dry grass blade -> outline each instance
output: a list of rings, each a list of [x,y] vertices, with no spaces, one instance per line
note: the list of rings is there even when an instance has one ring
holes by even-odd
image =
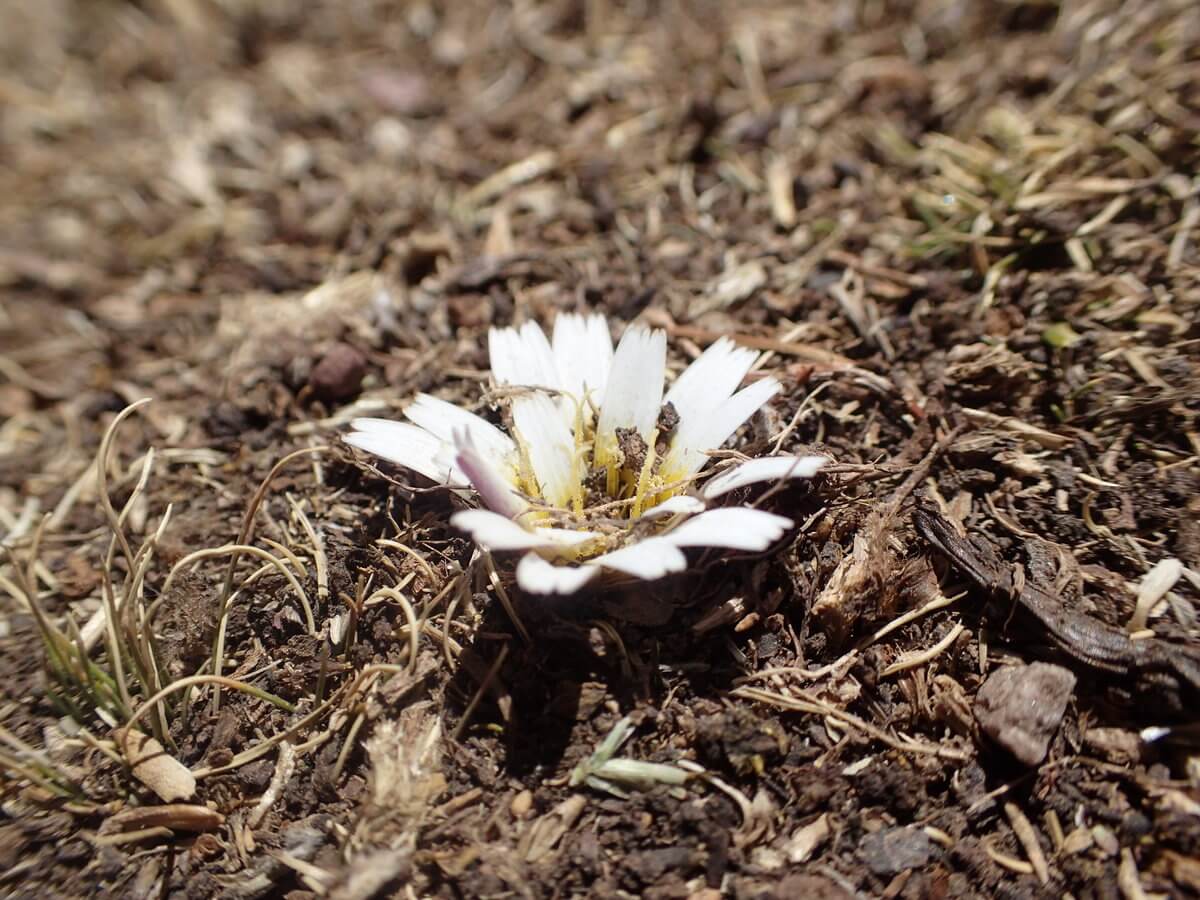
[[[97,487],[101,504],[113,533],[113,540],[120,545],[130,572],[135,569],[134,555],[125,536],[121,521],[112,506],[107,487],[107,471],[109,463],[109,452],[119,425],[139,407],[151,401],[145,398],[121,411],[114,419],[105,433],[97,453],[95,466]],[[114,595],[111,576],[111,550],[105,565],[106,575],[103,584],[103,597],[105,604],[109,660],[123,705],[127,710],[132,705],[126,675],[121,643],[117,633],[122,614]]]
[[[752,687],[738,687],[729,693],[735,696],[785,709],[825,716],[859,731],[901,752],[933,755],[940,758],[962,762],[969,758],[969,753],[943,744],[932,744],[911,739],[899,738],[798,688],[791,688],[788,695]]]
[[[136,708],[126,723],[126,728],[131,729],[155,708],[159,702],[176,693],[194,686],[209,684],[219,684],[224,687],[235,689],[268,702],[288,712],[293,712],[294,708],[292,704],[270,693],[241,681],[222,676],[200,674],[179,679],[167,685]]]
[[[366,606],[384,599],[390,599],[399,605],[406,619],[409,644],[409,650],[407,664],[409,672],[414,671],[417,664],[421,625],[412,604],[404,594],[397,588],[385,587],[377,589],[365,602]]]
[[[169,504],[155,530],[135,552],[125,532],[126,524],[148,484],[155,456],[151,449],[142,457],[135,483],[119,514],[109,498],[108,470],[119,425],[149,401],[141,400],[121,410],[105,431],[93,463],[99,501],[111,533],[108,548],[100,567],[101,609],[88,631],[97,638],[104,635],[107,660],[104,667],[91,660],[92,642],[81,635],[69,615],[64,628],[56,625],[44,611],[37,590],[39,556],[50,517],[42,519],[30,538],[24,567],[8,551],[15,581],[5,579],[5,586],[35,616],[52,677],[51,699],[82,725],[96,715],[110,725],[129,714],[135,690],[146,696],[161,687],[153,633],[146,619],[143,585],[172,512]],[[113,576],[113,566],[118,548],[124,560],[126,574],[119,587]],[[164,738],[167,728],[166,711],[158,708],[153,725],[157,737]]]
[[[906,670],[924,665],[934,659],[954,644],[966,629],[959,623],[954,625],[944,637],[926,650],[919,651],[903,656],[887,666],[879,673],[881,677],[895,674]]]
[[[0,727],[0,741],[9,749],[0,751],[0,766],[42,788],[52,795],[64,798],[80,798],[84,793],[76,777],[54,762],[45,752],[33,747],[13,734],[6,728]]]
[[[398,541],[383,538],[376,541],[377,545],[400,551],[413,560],[425,574],[429,580],[430,587],[436,592],[442,589],[442,580],[429,563],[420,553],[411,547]]]
[[[209,559],[227,556],[238,557],[242,555],[250,555],[262,560],[274,568],[284,577],[296,598],[304,615],[305,625],[310,635],[317,633],[311,604],[305,591],[292,571],[282,560],[263,549],[252,545],[242,545],[234,544],[195,551],[179,560],[172,569],[164,583],[163,591],[164,595],[180,572],[188,567]],[[157,603],[150,608],[151,613],[158,611]]]
[[[216,766],[195,768],[192,772],[198,780],[234,770],[265,755],[275,746],[307,731],[311,726],[327,717],[335,710],[349,704],[351,700],[369,687],[382,674],[407,674],[407,667],[379,663],[368,665],[361,670],[353,681],[347,683],[336,691],[324,702],[282,731],[257,743],[233,757],[229,762]],[[183,679],[188,684],[178,684],[175,689],[184,689],[192,683],[202,683],[213,680],[214,676],[201,675]],[[226,687],[245,688],[240,682],[227,683]]]
[[[255,518],[259,507],[265,498],[270,485],[276,476],[294,460],[307,455],[327,452],[330,448],[326,446],[318,446],[293,451],[277,461],[260,484],[247,507],[237,541],[229,546],[243,548],[248,546],[254,532]],[[214,637],[213,660],[218,660],[222,653],[217,642],[224,634],[224,624],[228,611],[228,603],[233,590],[234,575],[241,551],[231,553],[224,581],[218,599],[218,637]],[[315,623],[305,597],[307,623],[310,633],[315,634]],[[212,707],[214,714],[219,710],[220,698],[219,686],[214,687]]]
[[[324,543],[299,503],[289,495],[288,501],[293,511],[294,516],[299,520],[312,548],[318,588],[318,601],[325,602],[329,596],[329,585],[328,562],[324,547]]]
[[[456,741],[460,739],[462,733],[483,696],[491,687],[508,654],[508,644],[503,644],[480,683],[467,706],[451,738]]]

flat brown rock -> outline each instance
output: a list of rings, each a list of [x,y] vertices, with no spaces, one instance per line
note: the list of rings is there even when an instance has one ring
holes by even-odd
[[[983,732],[1023,763],[1032,766],[1039,764],[1046,756],[1050,742],[1062,719],[1076,683],[1075,675],[1065,668],[1045,663],[1034,663],[1026,666],[1004,668],[992,674],[978,692],[974,707],[975,716]]]

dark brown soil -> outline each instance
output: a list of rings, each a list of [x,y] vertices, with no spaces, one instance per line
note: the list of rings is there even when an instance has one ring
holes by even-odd
[[[862,0],[858,2],[272,2],[12,2],[0,13],[0,536],[10,552],[0,559],[0,888],[6,896],[257,897],[1136,897],[1200,895],[1200,325],[1200,12],[1190,0]],[[447,520],[459,501],[397,469],[370,465],[337,440],[355,415],[396,416],[418,390],[488,411],[486,329],[568,309],[665,327],[678,365],[723,333],[760,350],[786,389],[738,438],[740,450],[824,451],[836,460],[817,480],[773,493],[764,504],[803,523],[781,548],[755,558],[705,557],[677,580],[567,600],[521,597],[502,558],[496,584]],[[131,623],[152,642],[163,685],[209,666],[230,556],[175,566],[195,551],[246,542],[283,559],[314,614],[312,630],[289,578],[245,552],[234,561],[222,673],[280,700],[200,684],[165,701],[164,750],[198,778],[190,809],[170,808],[121,762],[111,726],[51,675],[35,611],[70,634],[137,579],[101,503],[94,460],[116,413],[146,396],[117,432],[105,486],[129,544],[154,550]],[[619,757],[704,771],[680,784],[571,778],[625,715],[634,728]],[[1166,574],[1157,601],[1128,636],[1140,589]],[[1020,708],[1042,692],[1067,691],[1065,710]],[[113,662],[99,633],[89,655],[103,671]],[[1013,679],[975,696],[997,670]],[[1151,744],[1140,730],[1173,729]]]

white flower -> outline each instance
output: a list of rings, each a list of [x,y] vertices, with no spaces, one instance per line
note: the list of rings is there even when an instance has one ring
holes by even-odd
[[[755,552],[767,549],[793,525],[790,519],[754,508],[712,506],[724,494],[754,483],[812,477],[826,462],[825,458],[788,456],[754,459],[713,475],[703,471],[710,451],[720,447],[781,388],[770,376],[739,388],[759,356],[723,337],[712,345],[663,392],[666,369],[666,333],[634,325],[625,331],[615,351],[604,317],[559,314],[549,341],[538,324],[490,330],[489,347],[492,375],[510,404],[509,434],[475,414],[423,393],[405,411],[409,423],[375,419],[356,419],[346,442],[445,485],[474,492],[485,507],[456,513],[450,520],[487,551],[523,551],[516,573],[517,583],[528,592],[570,594],[605,572],[647,581],[686,569],[685,548],[712,547]]]

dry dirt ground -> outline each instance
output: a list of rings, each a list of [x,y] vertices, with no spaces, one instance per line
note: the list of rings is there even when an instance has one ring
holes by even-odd
[[[1200,12],[1192,0],[988,0],[416,2],[244,0],[6,0],[0,13],[0,477],[0,889],[6,896],[257,897],[1174,897],[1200,894],[1200,589],[1200,193]],[[446,524],[458,501],[397,469],[370,465],[338,440],[356,414],[395,416],[422,389],[498,416],[487,390],[486,329],[562,311],[604,311],[616,332],[638,317],[668,330],[675,369],[722,333],[758,349],[786,389],[734,442],[737,450],[825,451],[836,461],[818,480],[773,493],[764,504],[799,523],[784,545],[758,558],[698,558],[691,575],[641,588],[553,602],[520,596],[505,558],[491,566]],[[615,729],[632,731],[619,749],[600,745]]]

